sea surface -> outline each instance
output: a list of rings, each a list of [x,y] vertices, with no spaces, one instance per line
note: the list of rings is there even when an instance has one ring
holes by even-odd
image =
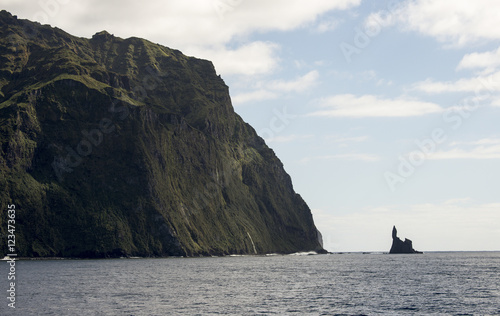
[[[259,256],[200,258],[21,261],[16,261],[16,309],[9,308],[6,294],[9,286],[7,279],[9,267],[6,261],[0,262],[0,283],[4,297],[0,302],[0,315],[233,315],[500,315],[500,252],[459,252],[453,253],[427,253],[419,255],[358,254],[340,254],[305,256]]]

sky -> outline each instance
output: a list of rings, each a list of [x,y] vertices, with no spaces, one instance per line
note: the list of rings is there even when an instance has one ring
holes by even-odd
[[[181,50],[184,54],[210,60],[229,87],[235,111],[258,132],[275,152],[292,178],[295,190],[302,196],[312,210],[316,225],[323,234],[324,247],[331,252],[365,251],[389,251],[391,244],[392,225],[397,225],[399,237],[412,239],[415,249],[422,251],[463,251],[500,250],[500,129],[497,121],[500,116],[500,2],[492,0],[415,0],[411,1],[337,0],[153,0],[138,1],[0,0],[0,7],[20,17],[59,27],[74,35],[89,38],[102,29],[122,38],[137,36],[168,47]]]

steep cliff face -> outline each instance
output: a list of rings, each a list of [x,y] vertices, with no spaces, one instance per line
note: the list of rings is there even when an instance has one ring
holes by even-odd
[[[260,253],[322,250],[309,208],[299,195],[294,192],[290,178],[274,153],[233,110],[227,87],[215,71],[211,62],[185,56],[180,52],[137,38],[121,39],[104,32],[98,33],[91,39],[73,37],[61,30],[19,19],[2,10],[0,14],[0,208],[0,234],[7,236],[7,206],[16,205],[16,249],[20,256],[100,257],[129,255],[152,256]],[[7,253],[6,243],[1,244],[2,255]]]

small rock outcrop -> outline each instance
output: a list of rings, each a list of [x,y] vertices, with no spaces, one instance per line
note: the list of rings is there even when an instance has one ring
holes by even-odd
[[[412,242],[411,240],[407,239],[406,238],[403,242],[398,236],[397,238],[397,230],[395,226],[393,226],[392,235],[393,242],[389,253],[392,254],[398,254],[419,253],[423,253],[413,249]]]

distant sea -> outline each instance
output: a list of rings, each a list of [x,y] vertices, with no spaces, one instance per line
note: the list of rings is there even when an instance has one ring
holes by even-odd
[[[500,315],[500,252],[455,252],[451,253],[427,253],[420,255],[353,254],[224,257],[210,258],[132,259],[98,260],[48,260],[16,262],[16,310],[7,307],[8,263],[0,262],[0,285],[5,296],[0,302],[0,315],[372,315]]]

